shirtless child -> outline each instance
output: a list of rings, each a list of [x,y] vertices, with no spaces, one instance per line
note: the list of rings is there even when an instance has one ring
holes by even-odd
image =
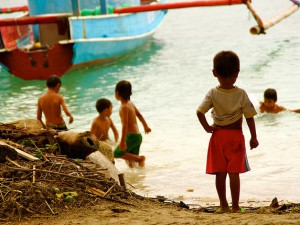
[[[121,101],[121,104],[119,112],[122,124],[122,132],[121,139],[119,145],[114,152],[114,158],[121,158],[127,161],[129,167],[133,167],[134,163],[138,163],[139,167],[144,167],[145,156],[139,156],[140,148],[142,141],[142,136],[139,130],[137,121],[136,117],[139,119],[143,126],[146,134],[151,131],[142,115],[135,106],[130,99],[132,92],[132,88],[130,82],[123,80],[117,83],[115,90],[115,96],[117,100]]]
[[[260,102],[260,106],[259,109],[261,113],[273,113],[275,114],[286,110],[297,113],[300,113],[300,109],[291,110],[286,108],[282,106],[280,106],[276,103],[277,101],[277,94],[276,90],[272,88],[269,88],[265,90],[264,95],[264,101],[262,102]]]
[[[108,99],[102,98],[96,102],[96,108],[99,114],[93,121],[90,131],[92,133],[101,141],[105,141],[109,140],[109,129],[111,128],[114,134],[115,141],[118,142],[119,136],[118,132],[111,118],[110,117],[112,113],[112,104]]]
[[[260,102],[260,106],[259,108],[261,113],[279,113],[279,112],[287,110],[286,108],[277,104],[276,105],[277,99],[277,93],[275,89],[269,88],[265,90],[264,95],[264,101],[262,102]]]
[[[48,77],[46,84],[48,88],[48,91],[38,99],[37,116],[37,120],[38,120],[42,123],[43,127],[48,129],[63,130],[68,130],[67,128],[64,120],[61,113],[61,106],[65,113],[69,118],[69,124],[73,123],[73,118],[71,114],[68,110],[64,100],[62,96],[57,93],[59,92],[61,85],[61,81],[59,77],[55,75],[52,75]],[[45,117],[46,123],[44,124],[42,120],[42,116],[43,112]]]

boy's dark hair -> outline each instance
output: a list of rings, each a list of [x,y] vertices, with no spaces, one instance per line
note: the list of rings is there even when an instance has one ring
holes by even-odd
[[[264,94],[264,98],[266,99],[270,99],[275,101],[276,103],[277,99],[277,94],[276,90],[272,88],[269,88],[265,90]]]
[[[130,100],[130,96],[132,95],[132,87],[130,82],[125,80],[122,80],[120,81],[116,84],[115,91],[117,93],[125,100]]]
[[[236,53],[235,53],[232,51],[222,51],[218,53],[217,53],[214,58],[213,61],[213,69],[217,72],[220,77],[225,77],[223,78],[229,77],[240,71],[240,63],[239,58]]]
[[[102,99],[97,100],[96,105],[95,105],[98,112],[101,113],[102,113],[102,111],[108,108],[110,108],[111,104],[112,105],[111,101],[105,98],[100,98]]]
[[[54,87],[58,84],[61,84],[61,80],[58,76],[54,75],[50,75],[52,76],[49,76],[46,83],[47,87],[52,88],[50,87]]]

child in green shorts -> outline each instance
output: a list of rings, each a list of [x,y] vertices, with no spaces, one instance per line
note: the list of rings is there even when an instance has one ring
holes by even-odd
[[[130,97],[132,93],[131,83],[127,81],[123,80],[117,83],[115,90],[115,96],[117,100],[121,101],[121,105],[119,111],[120,116],[122,124],[122,131],[120,143],[114,152],[114,158],[121,158],[127,161],[129,167],[133,167],[136,161],[140,167],[144,167],[145,160],[145,156],[139,156],[140,146],[142,142],[142,136],[139,130],[137,122],[136,117],[139,119],[143,126],[146,134],[152,131],[148,126],[145,120],[134,104],[130,101]]]

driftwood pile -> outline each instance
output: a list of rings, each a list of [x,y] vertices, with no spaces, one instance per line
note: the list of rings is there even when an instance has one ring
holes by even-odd
[[[58,132],[43,130],[33,130],[17,127],[11,124],[0,124],[0,158],[2,159],[0,163],[0,216],[1,220],[9,220],[27,216],[31,216],[36,217],[40,216],[53,215],[60,213],[68,208],[87,206],[94,205],[103,200],[114,201],[127,204],[124,200],[135,194],[130,192],[109,176],[106,169],[88,160],[82,159],[74,159],[61,154],[63,150],[54,136]]]

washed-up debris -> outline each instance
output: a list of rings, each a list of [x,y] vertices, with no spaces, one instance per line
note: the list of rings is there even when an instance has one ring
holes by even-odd
[[[91,161],[84,158],[78,159],[73,159],[65,155],[61,154],[64,150],[58,141],[53,137],[58,133],[54,131],[39,130],[16,127],[12,124],[0,124],[0,154],[1,158],[0,169],[0,217],[4,220],[12,220],[24,217],[37,217],[55,215],[69,209],[83,207],[94,205],[102,201],[114,201],[122,204],[133,205],[125,200],[137,195],[119,185],[117,181],[111,177],[107,168],[100,164],[96,164]],[[93,148],[97,148],[93,144],[94,140],[87,138],[89,134],[84,135],[74,139],[84,139]],[[72,148],[68,148],[69,152],[73,150],[74,144]],[[76,154],[79,155],[80,148]]]

